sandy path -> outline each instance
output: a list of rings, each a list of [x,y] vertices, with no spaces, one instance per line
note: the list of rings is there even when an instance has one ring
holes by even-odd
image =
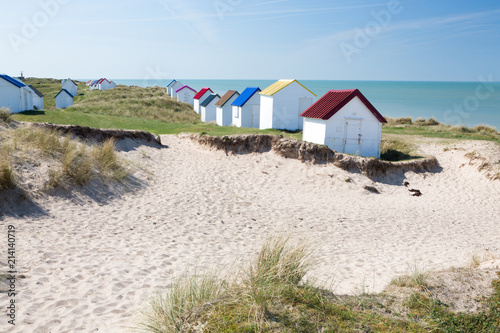
[[[17,325],[11,328],[2,314],[0,331],[18,332],[123,332],[134,325],[133,315],[149,295],[168,286],[173,276],[194,270],[200,271],[219,265],[228,266],[243,262],[258,250],[266,235],[284,231],[307,237],[314,242],[319,266],[310,276],[322,280],[334,279],[338,292],[380,291],[395,275],[404,273],[416,262],[431,270],[466,265],[474,252],[485,250],[500,254],[500,181],[491,182],[469,165],[462,150],[443,151],[443,145],[431,141],[423,147],[426,153],[437,156],[444,171],[437,174],[418,175],[411,172],[405,176],[412,186],[425,194],[419,198],[411,196],[398,177],[377,184],[360,175],[352,175],[333,166],[316,166],[281,158],[272,153],[230,156],[218,151],[207,151],[185,139],[174,136],[162,136],[162,142],[169,148],[159,149],[143,146],[121,154],[143,165],[151,172],[149,186],[104,204],[88,199],[84,203],[65,198],[49,198],[40,203],[47,215],[17,219],[8,217],[0,221],[0,231],[10,224],[17,226],[18,268],[28,277],[19,281]],[[382,194],[370,194],[362,185],[374,185]],[[483,143],[465,143],[467,149],[482,149]],[[1,293],[0,300],[2,307],[7,301],[7,294]],[[349,176],[353,182],[344,182]]]

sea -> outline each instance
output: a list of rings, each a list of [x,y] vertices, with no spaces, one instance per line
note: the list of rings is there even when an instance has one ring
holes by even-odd
[[[368,100],[386,117],[434,118],[440,122],[452,125],[463,125],[471,127],[482,124],[492,126],[500,131],[500,82],[494,82],[487,76],[477,82],[432,82],[390,81],[338,81],[316,80],[298,80],[306,87],[319,97],[323,96],[328,90],[359,89]],[[183,83],[190,86],[195,90],[199,90],[204,87],[209,87],[221,96],[229,90],[236,90],[241,92],[247,87],[259,87],[263,90],[277,80],[212,80],[190,79],[177,79]],[[113,80],[118,84],[143,87],[154,86],[166,87],[172,80]]]

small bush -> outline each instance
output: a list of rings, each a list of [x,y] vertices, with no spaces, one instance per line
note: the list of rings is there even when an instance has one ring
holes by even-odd
[[[423,118],[419,118],[414,121],[415,126],[416,125],[423,126],[436,126],[441,124],[433,117],[432,117],[428,119]]]
[[[10,164],[7,160],[4,160],[0,161],[0,190],[10,189],[15,187],[13,170]]]
[[[10,123],[12,115],[10,109],[4,107],[0,107],[0,122],[9,123]]]

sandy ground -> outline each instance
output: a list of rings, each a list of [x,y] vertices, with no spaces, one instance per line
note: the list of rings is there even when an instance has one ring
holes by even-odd
[[[464,153],[474,151],[497,154],[484,142],[463,142],[457,151],[452,144],[426,139],[421,144],[422,153],[438,157],[442,171],[435,174],[406,174],[373,181],[359,174],[350,174],[331,165],[312,165],[282,158],[273,153],[227,156],[222,151],[209,151],[185,138],[174,136],[161,136],[165,147],[131,146],[120,154],[149,171],[137,173],[149,183],[135,191],[102,201],[99,195],[68,197],[60,196],[38,199],[39,211],[20,218],[4,216],[0,222],[5,244],[8,224],[16,226],[17,270],[27,277],[16,282],[16,327],[7,324],[6,305],[9,300],[6,293],[0,293],[0,332],[128,332],[135,324],[135,314],[142,309],[149,296],[168,287],[174,277],[183,273],[242,264],[257,252],[265,237],[281,232],[310,239],[316,248],[315,257],[320,263],[309,276],[334,286],[339,293],[355,293],[363,291],[381,291],[393,277],[407,272],[416,263],[425,269],[441,269],[467,265],[473,254],[483,251],[500,255],[500,181],[491,181],[477,171],[477,165],[469,165]],[[400,185],[405,181],[424,195],[414,198],[405,186]],[[382,193],[374,194],[363,189],[364,185],[374,186]],[[1,256],[0,269],[5,271],[6,260]]]

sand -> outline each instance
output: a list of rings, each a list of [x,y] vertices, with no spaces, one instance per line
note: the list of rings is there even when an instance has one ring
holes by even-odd
[[[135,175],[146,183],[134,191],[99,200],[99,194],[45,197],[36,200],[39,209],[23,217],[2,216],[0,228],[6,237],[8,224],[17,227],[17,270],[26,277],[17,281],[16,327],[7,324],[5,305],[9,299],[6,293],[0,294],[2,309],[0,332],[128,332],[136,323],[136,316],[150,296],[167,288],[174,277],[186,273],[223,267],[227,269],[240,265],[256,254],[266,236],[278,233],[288,233],[311,240],[318,264],[308,277],[328,284],[338,293],[378,292],[394,277],[405,273],[416,263],[422,268],[439,270],[469,264],[473,254],[486,251],[493,255],[500,255],[500,181],[491,181],[464,157],[467,152],[476,151],[494,156],[499,152],[489,143],[468,141],[454,144],[441,140],[423,140],[419,144],[423,154],[436,156],[443,170],[437,173],[399,175],[373,181],[360,174],[351,174],[332,165],[315,165],[282,158],[272,153],[225,156],[224,151],[210,151],[183,137],[162,135],[163,148],[122,144],[126,149],[119,154],[145,169]],[[402,185],[405,180],[424,194],[416,198]],[[381,194],[370,193],[363,186],[374,186]],[[0,260],[0,270],[4,271],[6,262],[4,255]]]

